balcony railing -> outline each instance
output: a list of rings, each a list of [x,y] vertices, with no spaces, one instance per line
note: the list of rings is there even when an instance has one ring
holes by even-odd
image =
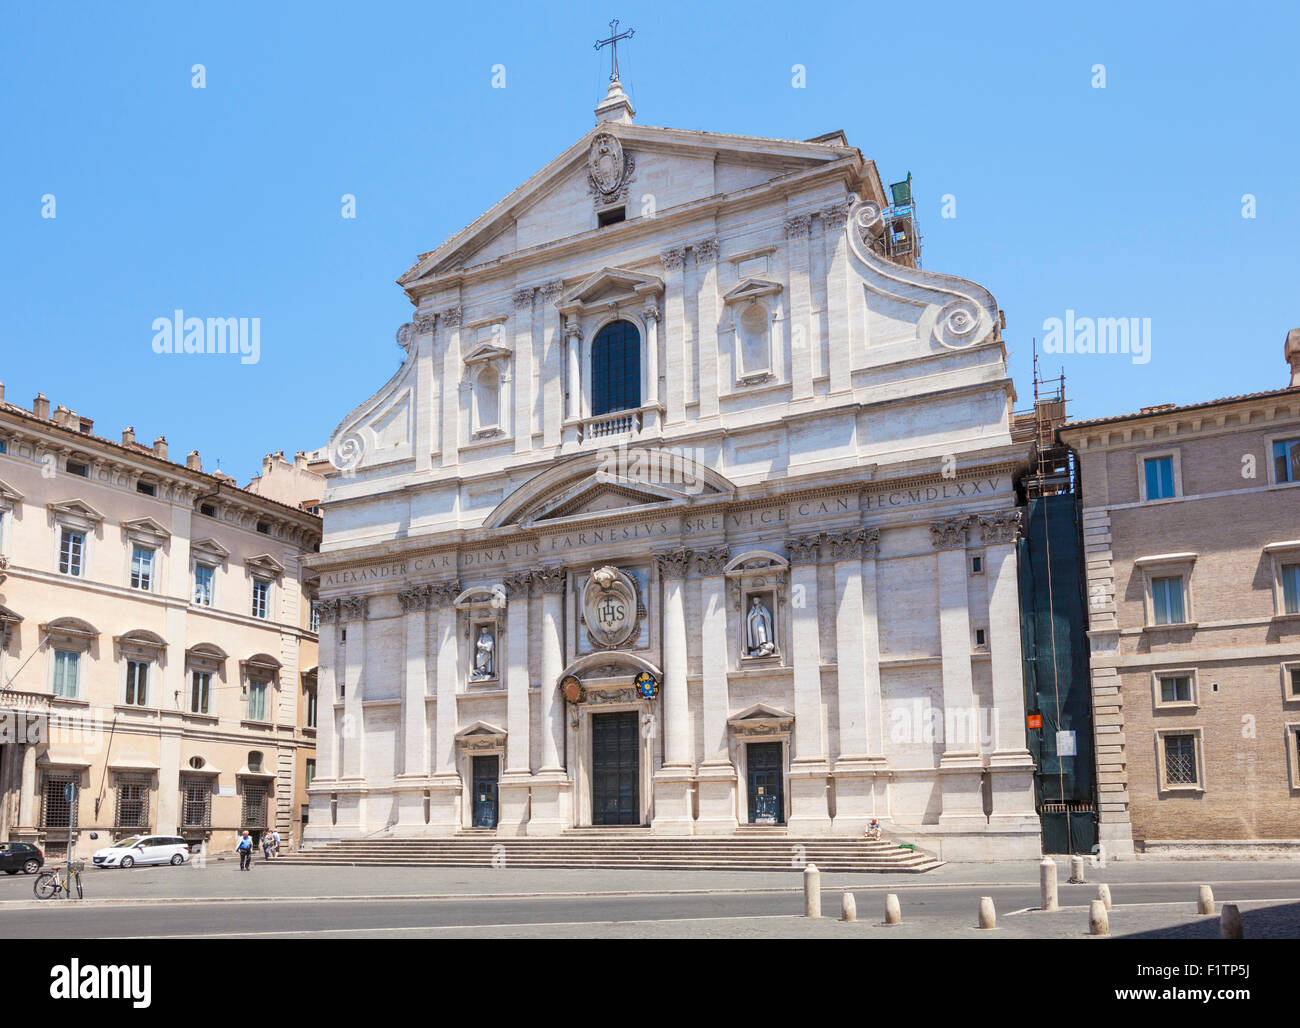
[[[0,710],[6,710],[36,713],[49,713],[51,709],[51,698],[49,694],[36,693],[10,689],[0,689]]]
[[[641,431],[643,422],[643,409],[637,409],[617,411],[586,419],[579,424],[579,439],[583,440],[629,434],[637,434]]]

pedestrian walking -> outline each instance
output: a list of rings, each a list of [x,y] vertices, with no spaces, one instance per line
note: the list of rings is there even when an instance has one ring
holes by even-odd
[[[248,831],[245,829],[237,844],[237,850],[240,856],[240,870],[247,870],[251,868],[251,863],[252,841]]]
[[[262,834],[261,842],[264,853],[264,860],[269,860],[271,858],[272,838],[272,833],[268,831]]]
[[[277,828],[272,828],[271,833],[271,857],[278,858],[280,854],[281,839]]]

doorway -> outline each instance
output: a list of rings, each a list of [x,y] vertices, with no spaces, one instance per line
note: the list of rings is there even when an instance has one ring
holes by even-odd
[[[473,811],[472,818],[472,826],[476,828],[496,828],[498,820],[499,755],[490,756],[474,756],[472,762]]]
[[[778,742],[748,743],[746,755],[748,778],[748,819],[750,824],[784,824],[782,744]]]
[[[636,710],[592,715],[592,825],[636,825],[640,823],[639,804],[639,719]]]

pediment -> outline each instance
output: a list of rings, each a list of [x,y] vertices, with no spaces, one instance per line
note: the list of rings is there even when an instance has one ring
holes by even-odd
[[[501,727],[482,720],[476,720],[455,733],[456,740],[475,739],[504,739],[507,735],[507,731]]]
[[[10,504],[20,503],[24,497],[22,493],[2,480],[0,480],[0,499]]]
[[[260,554],[246,559],[244,563],[250,569],[264,572],[278,577],[284,573],[286,567],[271,554]]]
[[[685,503],[691,499],[692,494],[684,487],[672,488],[659,484],[649,485],[627,478],[598,471],[578,481],[556,495],[549,496],[530,513],[526,523],[546,521],[653,505]]]
[[[839,134],[807,142],[628,124],[598,123],[571,146],[465,228],[435,249],[421,255],[398,281],[405,288],[455,268],[483,263],[532,246],[583,233],[587,228],[559,215],[572,213],[575,200],[592,207],[588,191],[588,155],[595,137],[608,133],[615,136],[624,151],[635,159],[634,194],[653,193],[660,198],[660,212],[722,192],[732,193],[823,168],[839,160],[860,167],[862,155]],[[529,220],[548,224],[547,238],[537,238],[528,229]],[[571,228],[554,228],[568,220]],[[631,205],[628,218],[637,216]]]
[[[760,296],[773,295],[782,291],[782,285],[778,282],[761,278],[747,278],[727,292],[724,296],[724,301],[730,303]]]
[[[95,523],[101,522],[105,520],[104,514],[90,504],[83,500],[74,498],[68,500],[49,503],[46,507],[51,513]]]
[[[473,349],[462,360],[467,365],[473,365],[509,357],[513,353],[510,349],[492,344],[483,344]]]
[[[148,537],[158,540],[164,540],[170,537],[170,532],[166,527],[151,517],[143,517],[122,522],[121,527],[124,533]]]
[[[585,307],[606,305],[622,301],[631,302],[660,294],[663,290],[663,281],[658,277],[616,267],[608,267],[590,276],[566,294],[558,306],[563,312]]]
[[[191,543],[191,553],[197,555],[204,555],[224,562],[230,555],[230,550],[215,539],[209,538],[204,538]]]

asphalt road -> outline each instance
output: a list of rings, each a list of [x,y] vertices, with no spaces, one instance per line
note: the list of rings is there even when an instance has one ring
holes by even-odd
[[[822,920],[803,919],[799,892],[720,892],[684,895],[477,897],[426,899],[285,899],[264,902],[176,901],[161,903],[48,901],[39,905],[0,903],[0,939],[155,938],[541,938],[646,937],[1047,938],[1084,936],[1087,929],[1087,902],[1095,897],[1095,885],[1061,887],[1062,911],[1050,915],[1034,909],[1039,901],[1037,888],[1029,885],[951,885],[915,886],[900,893],[904,924],[890,929],[880,924],[884,895],[893,886],[853,886],[861,920],[852,924],[838,923],[841,890],[824,890]],[[1112,883],[1112,935],[1143,934],[1201,937],[1217,935],[1218,918],[1195,915],[1195,884]],[[1247,935],[1300,938],[1300,880],[1282,878],[1216,883],[1216,899],[1241,904]],[[980,896],[993,896],[1000,922],[994,933],[974,928]]]

